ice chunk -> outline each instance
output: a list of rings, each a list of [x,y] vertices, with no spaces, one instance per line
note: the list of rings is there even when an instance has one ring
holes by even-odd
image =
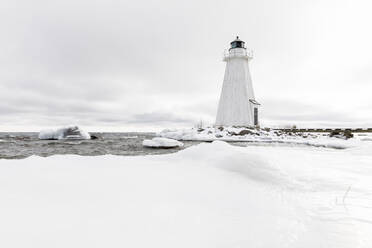
[[[53,140],[70,139],[90,139],[91,137],[89,133],[81,129],[77,126],[68,126],[61,128],[57,129],[53,129],[41,130],[39,134],[39,139]]]
[[[143,141],[143,145],[144,147],[163,148],[168,148],[183,147],[184,144],[183,143],[173,139],[158,137],[156,137],[151,140],[145,140]]]

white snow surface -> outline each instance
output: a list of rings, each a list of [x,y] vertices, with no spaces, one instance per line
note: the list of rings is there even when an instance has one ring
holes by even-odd
[[[184,145],[183,143],[173,139],[158,137],[156,137],[151,140],[144,140],[143,142],[143,146],[147,147],[158,148],[170,148],[179,147],[183,147]]]
[[[366,141],[355,147],[341,150],[306,146],[295,147],[285,146],[259,146],[237,147],[220,141],[193,146],[174,154],[151,156],[128,157],[107,155],[90,157],[71,155],[61,155],[45,158],[33,156],[22,160],[0,160],[0,247],[36,247],[40,248],[59,247],[139,247],[184,248],[247,247],[356,248],[372,247],[372,142]]]
[[[268,143],[266,144],[275,143],[279,143],[295,145],[306,145],[318,147],[322,147],[342,149],[358,146],[362,141],[368,141],[370,138],[352,138],[347,140],[334,137],[329,137],[327,133],[298,133],[297,135],[293,133],[291,135],[275,130],[266,131],[262,129],[259,130],[254,128],[234,127],[226,127],[222,128],[206,127],[207,128],[175,129],[166,129],[158,133],[157,136],[169,138],[184,141],[213,141],[217,140],[235,142],[239,142]],[[236,135],[244,130],[248,130],[251,134],[241,135]]]
[[[74,125],[69,126],[56,129],[51,129],[41,130],[39,134],[39,139],[45,139],[49,140],[51,139],[55,140],[68,139],[89,139],[91,138],[89,133],[83,130],[79,127]]]

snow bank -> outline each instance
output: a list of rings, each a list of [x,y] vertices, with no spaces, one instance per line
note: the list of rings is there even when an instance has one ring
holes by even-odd
[[[88,132],[86,132],[78,127],[79,126],[69,126],[57,129],[53,129],[41,130],[39,134],[39,139],[53,140],[70,139],[89,139],[91,138]]]
[[[201,129],[196,128],[188,129],[177,129],[171,130],[167,129],[162,131],[157,134],[160,137],[164,137],[184,141],[213,141],[217,140],[233,142],[247,142],[270,143],[281,143],[297,145],[307,145],[319,147],[323,147],[341,149],[358,146],[360,143],[360,139],[349,139],[347,140],[334,137],[330,137],[325,133],[286,133],[276,130],[259,130],[252,128],[242,128],[230,127],[218,128],[208,127]]]
[[[144,147],[159,148],[168,148],[183,147],[184,144],[183,143],[176,140],[167,138],[156,137],[151,140],[145,140],[143,141],[143,145]]]
[[[238,147],[219,141],[194,146],[174,154],[137,157],[108,156],[82,157],[73,155],[42,158],[34,156],[23,160],[0,160],[0,247],[65,247],[109,247],[216,248],[246,247],[309,248],[320,247],[355,248],[372,247],[372,180],[372,144],[365,141],[363,147],[341,150],[308,147],[260,146]]]

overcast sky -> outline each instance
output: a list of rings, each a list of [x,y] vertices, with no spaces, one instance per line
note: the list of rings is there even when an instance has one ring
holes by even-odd
[[[206,123],[214,123],[222,83],[225,65],[221,55],[237,34],[254,52],[254,58],[250,64],[256,98],[262,105],[260,116],[262,125],[293,125],[310,127],[343,126],[372,127],[372,14],[372,2],[368,0],[232,0],[226,1],[206,0],[163,1],[65,0],[61,1],[41,0],[1,0],[0,5],[0,131],[15,130],[35,130],[74,123],[92,130],[114,131],[139,130],[156,130],[160,128],[192,126],[201,119]]]

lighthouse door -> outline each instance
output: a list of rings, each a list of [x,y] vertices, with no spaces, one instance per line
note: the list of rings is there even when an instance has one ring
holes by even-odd
[[[258,124],[258,108],[255,107],[254,110],[254,125],[257,126]]]

